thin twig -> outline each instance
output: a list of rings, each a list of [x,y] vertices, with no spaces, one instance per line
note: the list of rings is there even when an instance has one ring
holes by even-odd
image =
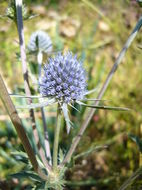
[[[52,164],[51,153],[50,148],[49,137],[47,129],[46,120],[44,108],[43,106],[41,109],[42,120],[43,122],[44,134],[44,138],[45,150],[47,158],[49,158],[49,162],[51,166]],[[41,76],[41,70],[43,59],[43,55],[41,51],[39,51],[37,57],[38,65],[38,69],[39,79]],[[39,102],[41,102],[40,100],[39,98]]]
[[[20,117],[18,115],[14,105],[9,95],[3,80],[0,74],[0,96],[3,103],[13,124],[15,128],[22,143],[26,152],[27,152],[29,158],[34,169],[39,175],[42,179],[46,180],[47,178],[45,174],[44,174],[39,166],[34,153],[29,141],[26,134],[21,121]]]
[[[24,84],[26,96],[30,96],[31,94],[29,83],[28,74],[28,72],[26,60],[25,46],[24,37],[23,25],[22,10],[22,0],[15,0],[16,4],[16,8],[17,22],[18,32],[20,44],[21,59],[22,63],[22,68],[24,79]],[[41,158],[44,164],[49,171],[50,169],[50,167],[46,158],[44,154],[44,152],[40,144],[38,133],[36,127],[35,118],[33,109],[30,109],[30,115],[32,123],[32,127],[34,136],[39,152]],[[32,99],[29,98],[28,101],[29,105],[30,104],[32,103]]]
[[[140,17],[140,18],[131,34],[130,35],[128,39],[120,53],[111,69],[104,83],[104,84],[101,89],[97,97],[97,99],[102,99],[102,97],[104,94],[114,74],[122,60],[127,50],[131,44],[132,42],[135,38],[142,25],[142,17]],[[61,165],[63,165],[70,161],[71,157],[75,150],[83,134],[92,118],[94,114],[97,109],[91,109],[88,114],[85,120],[84,121],[82,126],[79,131],[77,135],[74,139],[68,152],[67,153],[63,162]],[[99,104],[99,100],[94,102],[94,106],[97,106]]]
[[[56,170],[57,166],[58,154],[58,150],[59,138],[61,123],[61,109],[59,104],[58,103],[57,113],[57,117],[56,126],[54,127],[56,127],[54,131],[55,131],[54,136],[54,140],[53,155],[53,170]]]

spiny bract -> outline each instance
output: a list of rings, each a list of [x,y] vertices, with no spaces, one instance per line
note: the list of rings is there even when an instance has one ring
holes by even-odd
[[[40,92],[43,96],[55,98],[58,102],[63,103],[67,103],[83,99],[84,96],[86,92],[86,76],[85,71],[83,68],[82,62],[77,60],[77,57],[75,56],[70,52],[66,52],[64,55],[60,53],[55,56],[54,58],[50,58],[47,64],[45,64],[43,76],[41,77],[39,82],[40,88]]]

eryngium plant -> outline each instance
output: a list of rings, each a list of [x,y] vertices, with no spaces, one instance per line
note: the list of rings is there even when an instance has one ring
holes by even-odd
[[[86,76],[81,61],[78,61],[76,57],[70,52],[68,52],[63,55],[59,54],[53,58],[49,58],[48,64],[45,65],[43,74],[40,78],[39,83],[40,92],[42,96],[31,96],[30,93],[25,96],[18,95],[18,97],[35,98],[42,98],[46,100],[44,102],[40,102],[36,104],[31,103],[31,105],[23,106],[29,109],[48,106],[54,103],[58,103],[57,115],[57,119],[54,136],[53,157],[53,164],[45,163],[46,159],[44,154],[40,154],[40,160],[37,154],[35,158],[35,156],[30,154],[29,146],[27,146],[28,138],[22,139],[23,135],[19,135],[23,143],[33,166],[38,175],[33,177],[33,170],[32,175],[33,179],[37,179],[39,175],[41,179],[38,179],[38,183],[35,188],[37,189],[46,189],[53,188],[58,190],[63,188],[64,182],[64,174],[66,169],[66,165],[71,159],[76,147],[79,142],[81,137],[93,115],[94,112],[91,111],[85,120],[78,133],[74,138],[70,147],[64,158],[64,155],[60,153],[58,149],[60,129],[61,123],[61,111],[62,109],[67,125],[67,130],[69,133],[70,125],[70,121],[68,115],[68,105],[69,105],[76,109],[73,105],[74,102],[93,108],[109,109],[116,110],[129,110],[125,108],[120,108],[104,106],[100,106],[98,105],[107,87],[111,80],[113,75],[125,54],[128,48],[135,37],[142,24],[142,17],[140,19],[121,52],[120,53],[107,78],[103,86],[98,95],[98,99],[87,99],[85,96],[89,93],[86,89]],[[24,41],[22,18],[18,19],[22,16],[22,0],[15,0],[17,5],[16,8],[20,10],[17,13],[17,21],[19,35],[22,42]],[[10,114],[11,102],[8,93],[5,93],[5,88],[3,85],[3,81],[0,84],[0,95],[7,110]],[[35,39],[33,44],[31,44],[37,48],[33,48],[33,51],[42,52],[44,48],[43,47],[49,47],[45,45],[47,44],[41,43],[43,46],[42,48],[38,43],[42,37],[36,35],[31,39]],[[26,53],[22,43],[20,44],[21,48],[21,59],[24,63],[26,58],[22,55]],[[85,104],[83,101],[93,101],[98,101],[92,105]],[[24,130],[22,131],[18,126],[18,131],[24,134]],[[16,111],[9,115],[15,117]],[[38,188],[38,185],[43,185],[44,187]],[[41,65],[41,59],[38,59]],[[15,128],[17,123],[18,124],[16,119]],[[39,153],[41,149],[38,149]]]
[[[43,74],[40,78],[39,81],[39,86],[40,92],[42,96],[47,98],[54,103],[58,103],[63,112],[65,119],[67,127],[67,133],[69,133],[71,126],[71,122],[69,118],[68,111],[68,105],[74,108],[73,104],[76,102],[77,103],[84,106],[93,107],[82,102],[83,101],[92,100],[96,100],[94,99],[88,99],[84,97],[89,93],[86,88],[87,86],[86,79],[87,79],[85,70],[84,70],[82,61],[78,60],[76,54],[74,57],[73,52],[69,51],[63,54],[59,53],[55,57],[51,58],[49,58],[48,62],[45,64]],[[96,108],[111,109],[111,107],[99,106]],[[118,108],[114,108],[113,106],[113,109],[120,109]],[[125,109],[120,108],[123,110]]]
[[[85,71],[83,68],[82,62],[77,60],[77,56],[73,56],[72,52],[67,52],[63,55],[60,53],[56,56],[54,58],[50,58],[48,63],[44,66],[44,71],[43,75],[40,79],[39,83],[40,89],[40,93],[45,97],[52,98],[57,102],[58,102],[63,111],[65,118],[67,126],[67,131],[69,134],[70,128],[70,120],[69,120],[67,104],[71,104],[78,100],[79,100],[83,99],[86,92],[86,76]]]

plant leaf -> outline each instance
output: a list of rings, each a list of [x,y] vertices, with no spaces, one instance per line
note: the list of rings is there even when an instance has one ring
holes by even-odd
[[[79,101],[75,101],[79,104],[87,107],[99,109],[111,110],[118,111],[130,111],[130,109],[129,108],[117,107],[103,106],[101,106],[89,105]]]
[[[22,178],[29,178],[35,181],[39,181],[39,182],[43,180],[36,174],[32,171],[23,171],[13,174],[9,175],[15,178],[21,179]]]
[[[17,161],[20,161],[26,164],[29,164],[30,163],[28,157],[26,153],[21,151],[17,152],[19,151],[14,151],[16,152],[11,152],[11,153],[15,158]]]

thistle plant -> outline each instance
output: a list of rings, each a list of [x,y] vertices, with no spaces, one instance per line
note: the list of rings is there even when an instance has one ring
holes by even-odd
[[[96,109],[118,110],[123,111],[128,111],[129,108],[105,106],[99,104],[118,66],[121,62],[127,50],[136,36],[142,25],[142,19],[141,17],[136,26],[132,32],[109,73],[104,84],[99,93],[97,98],[88,99],[87,95],[93,91],[87,91],[87,74],[83,65],[83,62],[75,55],[70,51],[56,54],[48,59],[48,60],[44,65],[42,71],[43,59],[43,53],[47,54],[52,51],[52,43],[50,38],[44,31],[37,31],[32,34],[27,46],[29,51],[36,54],[38,66],[38,80],[37,78],[39,89],[35,95],[31,95],[29,80],[28,68],[26,60],[26,54],[24,42],[22,11],[22,0],[14,0],[15,5],[14,14],[16,18],[16,23],[18,30],[20,44],[21,57],[24,80],[25,91],[25,95],[12,95],[15,97],[26,98],[28,99],[27,104],[16,108],[29,109],[34,138],[35,138],[37,148],[37,152],[34,153],[28,139],[20,119],[18,116],[17,111],[4,84],[2,77],[0,75],[0,96],[4,104],[22,142],[31,162],[30,168],[33,167],[34,171],[32,171],[34,176],[33,178],[37,180],[35,189],[50,189],[50,188],[59,190],[63,189],[66,182],[64,181],[65,172],[68,168],[67,162],[69,163],[76,148]],[[78,133],[74,138],[70,147],[63,157],[61,161],[59,161],[59,140],[62,116],[63,116],[66,122],[67,136],[73,128],[73,124],[69,117],[69,106],[77,111],[74,103],[87,107],[91,109],[80,128]],[[44,107],[50,106],[57,105],[57,113],[56,124],[54,132],[53,154],[50,153],[50,144],[48,137],[48,126],[46,125],[45,112]],[[44,130],[45,151],[41,145],[37,130],[36,119],[34,115],[35,108],[41,108],[42,118]],[[35,98],[40,102],[37,103],[32,103]],[[86,102],[93,102],[94,102],[89,104]]]

